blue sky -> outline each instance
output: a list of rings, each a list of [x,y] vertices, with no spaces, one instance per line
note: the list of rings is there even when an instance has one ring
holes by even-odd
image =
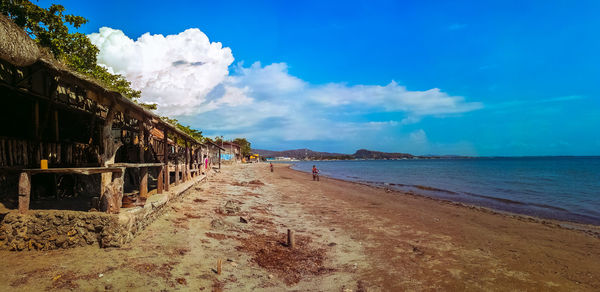
[[[101,49],[100,62],[135,81],[146,100],[164,103],[163,113],[172,115],[210,135],[247,136],[256,148],[280,150],[307,147],[315,150],[350,153],[359,148],[419,154],[512,155],[600,155],[600,37],[599,1],[296,1],[207,1],[127,1],[53,1],[64,5],[69,12],[86,17],[91,21],[79,31],[90,34]],[[122,56],[146,56],[136,62],[124,60]],[[139,65],[153,59],[159,60],[154,67]],[[162,40],[155,35],[173,36]],[[160,52],[177,58],[161,57]],[[182,96],[181,101],[173,100],[173,96]],[[50,1],[40,1],[46,7]],[[137,39],[147,33],[148,38]]]

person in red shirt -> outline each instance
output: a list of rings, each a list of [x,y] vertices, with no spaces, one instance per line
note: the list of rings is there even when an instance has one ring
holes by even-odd
[[[319,181],[319,171],[316,167],[316,165],[313,165],[312,172],[313,177],[313,181]]]

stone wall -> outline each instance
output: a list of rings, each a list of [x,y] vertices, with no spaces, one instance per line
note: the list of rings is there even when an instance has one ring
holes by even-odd
[[[37,210],[24,215],[14,212],[7,213],[0,224],[0,249],[17,250],[45,250],[74,247],[95,244],[102,246],[104,242],[117,240],[121,232],[117,216],[98,212],[86,212],[55,210],[41,211]]]

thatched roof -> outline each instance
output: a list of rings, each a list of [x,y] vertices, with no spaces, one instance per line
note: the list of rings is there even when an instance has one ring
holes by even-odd
[[[38,46],[36,42],[29,37],[26,32],[5,16],[0,14],[0,57],[17,66],[27,66],[32,64],[39,60],[42,56],[43,49]]]
[[[37,63],[50,70],[63,79],[71,82],[102,95],[114,98],[117,103],[131,113],[135,113],[142,116],[163,128],[167,128],[171,131],[190,140],[200,144],[195,138],[180,130],[176,126],[162,120],[159,116],[135,103],[134,101],[124,97],[119,93],[108,89],[95,80],[89,77],[71,70],[65,65],[55,60],[50,52],[46,49],[39,46],[25,31],[4,15],[0,14],[0,58],[18,67],[25,67]]]

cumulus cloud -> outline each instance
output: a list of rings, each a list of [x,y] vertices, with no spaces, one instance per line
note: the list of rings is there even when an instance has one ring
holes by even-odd
[[[385,85],[348,85],[343,83],[313,84],[289,73],[287,63],[276,63],[265,65],[257,62],[245,67],[242,62],[230,67],[234,60],[231,50],[216,42],[210,42],[207,36],[198,29],[189,29],[179,34],[165,36],[146,33],[136,40],[132,40],[121,31],[105,27],[88,37],[101,49],[97,60],[111,71],[124,75],[136,89],[142,90],[142,101],[158,103],[158,113],[173,116],[203,131],[208,135],[245,136],[254,141],[343,141],[362,139],[382,139],[378,133],[416,123],[426,116],[442,117],[472,111],[483,107],[482,103],[466,101],[464,97],[451,95],[437,88],[420,91],[413,91],[393,81]],[[427,138],[423,129],[406,135],[409,141],[427,143]],[[374,120],[372,116],[376,113],[383,113],[394,119]]]
[[[234,60],[230,48],[223,48],[221,43],[215,42],[211,43],[206,35],[198,29],[189,29],[176,35],[152,35],[147,33],[133,41],[120,30],[104,27],[100,31],[89,35],[90,40],[99,48],[98,62],[104,65],[112,72],[124,75],[131,82],[133,87],[142,91],[142,101],[159,104],[161,113],[173,115],[184,114],[193,114],[199,105],[206,101],[208,94],[220,84],[224,82],[229,74],[228,68]],[[231,103],[224,102],[220,104],[226,105]]]

